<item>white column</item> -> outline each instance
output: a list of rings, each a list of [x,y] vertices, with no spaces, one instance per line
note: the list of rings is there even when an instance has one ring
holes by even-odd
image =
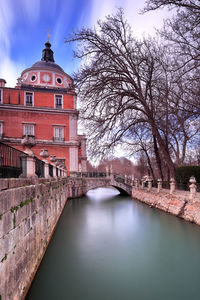
[[[35,161],[34,157],[30,156],[29,155],[26,159],[27,167],[27,177],[31,177],[35,175]]]
[[[69,118],[69,139],[72,140],[77,140],[77,115],[70,115]]]
[[[43,160],[45,162],[44,167],[44,176],[45,178],[49,178],[50,177],[49,174],[49,163],[48,162]]]
[[[176,179],[172,178],[170,180],[170,194],[173,194],[175,191],[175,180]]]
[[[196,181],[196,180],[194,176],[192,176],[189,181],[191,184],[189,185],[190,191],[190,200],[194,200],[196,195],[196,183],[195,185]]]
[[[78,172],[78,147],[70,147],[69,151],[70,161],[70,170],[68,171],[73,172]]]
[[[158,179],[157,182],[157,192],[159,193],[162,189],[162,179]]]

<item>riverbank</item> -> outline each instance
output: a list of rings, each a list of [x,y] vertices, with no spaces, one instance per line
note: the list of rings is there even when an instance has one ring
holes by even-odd
[[[67,187],[68,182],[66,177],[53,180],[40,179],[36,182],[32,182],[28,179],[5,179],[0,181],[0,187],[2,190],[0,193],[0,299],[4,300],[13,299],[11,300],[23,299],[27,291],[39,265],[59,219],[69,195]]]
[[[189,192],[183,191],[176,191],[172,194],[169,193],[169,190],[163,188],[158,194],[157,189],[153,188],[150,192],[146,190],[140,189],[133,189],[132,194],[132,198],[134,198],[149,205],[149,206],[157,208],[174,215],[178,217],[182,218],[187,221],[200,225],[200,193],[196,193],[195,199],[190,200],[190,196]]]

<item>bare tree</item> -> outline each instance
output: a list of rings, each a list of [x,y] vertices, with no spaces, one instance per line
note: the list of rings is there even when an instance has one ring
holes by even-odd
[[[166,136],[170,136],[169,141],[169,145],[174,153],[177,165],[183,164],[186,156],[187,145],[195,142],[196,138],[200,141],[199,133],[200,121],[199,117],[200,115],[200,44],[200,0],[176,0],[172,1],[166,0],[147,0],[143,11],[145,12],[159,9],[163,7],[167,7],[174,10],[175,14],[169,19],[165,20],[163,28],[159,33],[166,44],[167,41],[168,52],[170,52],[173,59],[170,64],[170,68],[173,74],[173,86],[170,91],[170,102],[174,109],[172,117],[170,117],[170,133]]]
[[[187,109],[194,111],[199,114],[200,112],[200,0],[176,0],[172,1],[166,0],[147,0],[143,11],[145,12],[158,9],[166,6],[167,7],[174,10],[175,14],[169,19],[165,20],[163,29],[158,32],[168,44],[168,48],[174,58],[171,68],[177,71],[176,75],[179,81],[184,81],[185,91],[182,98],[185,104],[187,104]]]
[[[81,114],[88,136],[90,155],[102,158],[119,144],[130,140],[131,134],[139,124],[141,128],[147,126],[154,142],[155,153],[161,153],[170,171],[171,176],[174,176],[174,165],[169,148],[170,120],[172,106],[169,100],[170,78],[166,78],[166,61],[164,64],[166,53],[166,46],[161,47],[152,39],[144,39],[141,41],[133,37],[129,26],[124,19],[123,11],[119,10],[117,14],[113,16],[108,16],[104,22],[99,21],[97,29],[83,29],[72,34],[66,41],[69,42],[78,42],[78,49],[75,53],[76,57],[83,59],[83,64],[79,71],[75,76],[75,83],[79,93],[79,99],[81,103]],[[167,123],[167,126],[161,124],[164,119]]]

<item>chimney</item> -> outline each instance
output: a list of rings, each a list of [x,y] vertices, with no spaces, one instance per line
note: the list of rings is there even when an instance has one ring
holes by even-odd
[[[0,79],[0,87],[5,87],[6,82],[7,81],[1,78]]]

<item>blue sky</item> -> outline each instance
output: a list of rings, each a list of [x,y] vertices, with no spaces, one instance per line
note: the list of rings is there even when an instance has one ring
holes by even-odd
[[[14,86],[22,71],[41,59],[41,55],[44,44],[47,39],[47,30],[49,29],[51,35],[50,40],[54,54],[55,62],[61,66],[65,72],[71,75],[77,70],[79,62],[73,58],[72,47],[64,43],[65,38],[70,34],[73,29],[75,30],[84,26],[89,27],[94,26],[99,18],[101,19],[108,15],[116,12],[117,7],[123,7],[125,15],[132,27],[134,34],[139,37],[145,34],[153,34],[155,28],[160,28],[163,20],[167,15],[167,11],[164,10],[143,15],[138,14],[139,10],[143,7],[145,0],[0,0],[0,78],[4,78],[7,82],[7,86]]]

